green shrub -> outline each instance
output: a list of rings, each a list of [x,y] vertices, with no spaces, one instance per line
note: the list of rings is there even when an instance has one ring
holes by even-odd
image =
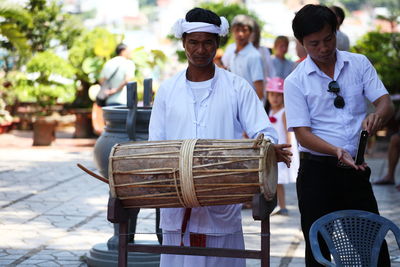
[[[353,52],[363,54],[368,57],[376,69],[378,74],[385,86],[391,94],[400,93],[400,33],[384,33],[377,31],[372,31],[363,36],[352,49]]]
[[[37,103],[41,108],[40,115],[49,115],[52,111],[51,107],[58,103],[65,103],[72,102],[75,97],[75,87],[73,83],[74,73],[73,67],[65,60],[50,51],[39,52],[29,60],[26,66],[28,71],[25,75],[21,73],[16,82],[16,91],[20,101]]]

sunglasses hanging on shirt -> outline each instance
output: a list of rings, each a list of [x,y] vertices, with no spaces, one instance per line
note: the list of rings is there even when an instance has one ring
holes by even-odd
[[[340,88],[337,82],[335,81],[331,81],[328,86],[328,92],[334,93],[336,96],[336,98],[334,100],[334,106],[337,108],[342,108],[345,106],[345,102],[343,97],[340,94],[339,96]]]

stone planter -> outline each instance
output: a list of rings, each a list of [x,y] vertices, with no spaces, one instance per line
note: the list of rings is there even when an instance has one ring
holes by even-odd
[[[57,121],[53,118],[51,117],[41,116],[36,118],[33,124],[33,146],[49,146],[55,139],[55,132],[57,124]]]
[[[0,123],[0,134],[5,133],[6,133],[11,130],[12,126],[13,123],[11,122],[2,122],[4,123]]]
[[[76,115],[75,125],[74,138],[89,138],[94,136],[92,124],[92,113],[90,108],[83,108],[79,109],[75,109],[71,110],[71,113]]]

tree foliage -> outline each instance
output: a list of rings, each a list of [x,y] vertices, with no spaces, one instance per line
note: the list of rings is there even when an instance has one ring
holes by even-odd
[[[355,52],[366,55],[375,67],[382,81],[391,94],[400,93],[400,33],[383,33],[378,31],[374,31],[368,33],[362,37],[352,49]]]
[[[210,10],[217,14],[219,16],[224,16],[228,21],[230,26],[232,21],[235,16],[240,14],[247,15],[255,19],[261,30],[265,23],[260,19],[258,17],[255,13],[247,9],[244,5],[236,4],[237,3],[231,4],[226,4],[223,2],[205,2],[198,5],[202,8]],[[230,32],[226,37],[221,38],[220,43],[220,47],[225,47],[230,41],[228,40],[232,37]],[[181,50],[177,50],[176,53],[178,56],[178,61],[182,62],[186,61],[186,57],[185,52]],[[167,37],[170,39],[177,40],[172,34]]]
[[[11,54],[18,54],[26,57],[29,53],[30,49],[27,39],[25,35],[21,30],[19,24],[32,25],[32,18],[29,13],[20,6],[16,5],[10,3],[5,1],[0,1],[0,16],[3,20],[0,23],[0,34],[3,38],[0,39],[0,47],[6,50]],[[3,69],[8,73],[8,68],[12,65],[8,56],[8,54],[1,59],[4,61],[3,65]]]
[[[358,10],[365,8],[366,6],[373,7],[387,7],[389,11],[399,10],[400,8],[400,4],[398,0],[366,0],[368,1],[362,0],[341,0],[340,2],[348,9],[351,11]],[[334,5],[338,2],[334,0],[320,0],[320,3],[326,5]]]
[[[258,17],[255,13],[248,10],[245,6],[237,4],[231,4],[227,5],[223,2],[214,3],[212,2],[207,2],[200,4],[200,7],[211,10],[219,16],[225,16],[231,26],[232,21],[235,16],[240,14],[247,15],[255,19],[258,24],[260,27],[260,29],[262,29],[265,23],[261,20]],[[230,33],[227,37],[222,40],[221,41],[221,46],[225,46],[227,42],[227,41],[230,37]]]
[[[73,40],[80,35],[83,27],[81,21],[75,17],[62,11],[62,6],[53,0],[28,0],[24,6],[17,5],[7,1],[0,2],[0,17],[2,17],[0,24],[0,30],[2,35],[7,37],[0,43],[2,48],[7,50],[9,56],[13,59],[15,68],[18,68],[27,62],[31,56],[35,55],[35,53],[57,48],[64,47],[67,49],[71,47]]]
[[[19,97],[22,101],[35,102],[41,107],[40,115],[49,115],[52,106],[59,103],[71,102],[75,96],[75,90],[72,78],[74,78],[74,70],[68,62],[50,51],[36,53],[28,62],[26,66],[27,70],[26,74],[21,73],[16,84],[16,89]]]

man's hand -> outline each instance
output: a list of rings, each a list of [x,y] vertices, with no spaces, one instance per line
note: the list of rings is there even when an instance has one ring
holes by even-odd
[[[291,154],[290,150],[286,150],[285,148],[289,148],[292,146],[289,144],[274,144],[273,147],[274,147],[277,160],[277,162],[284,162],[288,168],[290,167],[292,152]]]
[[[369,136],[370,136],[376,133],[376,131],[380,129],[382,127],[383,121],[381,117],[377,114],[375,113],[371,113],[366,117],[362,123],[362,128],[369,132]]]
[[[354,160],[351,156],[347,151],[343,149],[338,147],[336,152],[338,160],[342,163],[351,167],[357,170],[361,170],[364,171],[367,166],[367,165],[365,162],[360,165],[356,165]]]
[[[113,89],[108,89],[105,93],[108,95],[106,96],[110,96],[114,94],[118,91],[117,88],[111,88]]]

